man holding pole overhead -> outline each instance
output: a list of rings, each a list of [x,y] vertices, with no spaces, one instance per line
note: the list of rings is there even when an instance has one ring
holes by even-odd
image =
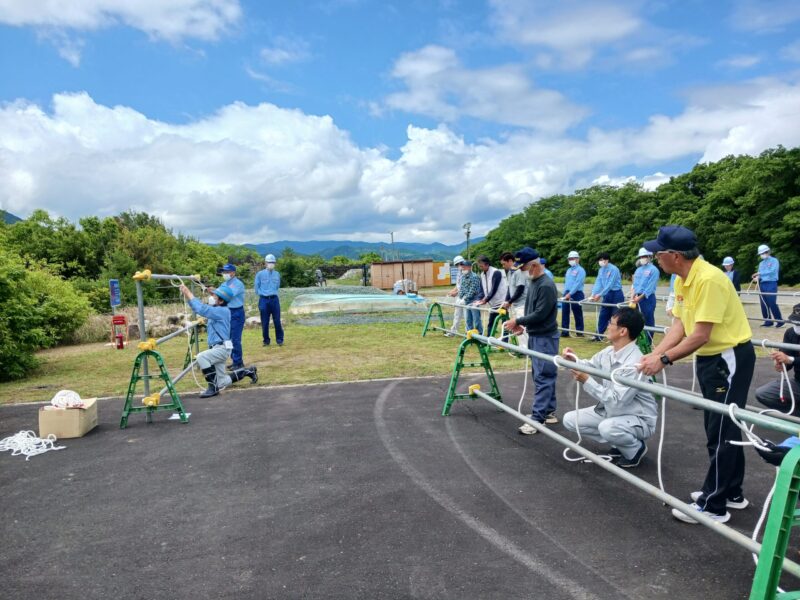
[[[676,274],[674,316],[673,323],[661,342],[641,360],[640,371],[647,375],[654,375],[677,360],[697,353],[696,372],[703,398],[726,405],[734,404],[741,408],[745,406],[755,364],[755,352],[750,341],[752,334],[743,306],[730,280],[722,271],[700,258],[695,233],[682,226],[668,225],[660,228],[657,239],[645,243],[644,247],[655,253],[663,272]],[[744,509],[749,503],[742,494],[745,462],[742,447],[730,443],[741,441],[741,431],[730,418],[705,410],[704,415],[709,465],[702,489],[690,495],[696,510],[721,523],[730,520],[729,508]],[[693,524],[698,522],[674,508],[672,515],[682,521]]]

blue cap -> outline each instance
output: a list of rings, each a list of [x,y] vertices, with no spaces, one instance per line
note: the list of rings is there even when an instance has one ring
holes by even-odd
[[[540,256],[540,262],[542,265],[546,265],[547,264],[547,260],[545,258],[541,258]]]
[[[539,254],[536,250],[526,246],[514,253],[515,263],[516,266],[520,266],[532,260],[539,258]]]
[[[469,260],[462,260],[459,264],[458,266],[463,267],[470,267],[473,265],[473,261]]]
[[[235,295],[232,289],[226,285],[222,285],[215,289],[213,293],[227,303],[231,301]]]
[[[221,269],[222,272],[236,272],[236,269],[237,270],[235,265],[231,263],[226,263]]]
[[[685,227],[677,225],[668,225],[660,227],[657,239],[648,241],[643,244],[644,248],[652,252],[657,252],[669,250],[682,251],[686,251],[691,250],[697,247],[697,238],[694,232]]]

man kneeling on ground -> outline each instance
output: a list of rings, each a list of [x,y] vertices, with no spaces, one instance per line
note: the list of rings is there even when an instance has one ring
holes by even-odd
[[[566,413],[563,421],[566,429],[575,432],[579,423],[581,436],[602,443],[609,443],[612,447],[609,453],[618,467],[629,468],[637,467],[647,451],[646,440],[655,432],[658,415],[657,403],[652,394],[602,379],[600,383],[584,372],[572,370],[573,377],[583,385],[584,390],[599,402],[596,406]],[[612,371],[621,367],[630,367],[630,372],[620,372],[621,376],[637,376],[634,368],[641,360],[642,354],[635,342],[645,325],[640,311],[629,308],[622,308],[612,315],[606,334],[612,345],[597,353],[588,361],[581,360],[577,362],[606,371]],[[568,360],[576,360],[573,351],[567,347],[561,356]]]
[[[207,305],[200,302],[185,285],[181,285],[180,290],[187,299],[190,306],[194,312],[208,320],[207,324],[208,340],[209,349],[199,353],[196,358],[197,362],[208,384],[208,388],[200,394],[201,398],[216,396],[222,389],[246,377],[250,377],[253,384],[258,381],[257,367],[238,368],[226,374],[225,366],[233,348],[230,333],[230,312],[226,305],[235,295],[232,289],[224,285],[213,290],[208,298]]]

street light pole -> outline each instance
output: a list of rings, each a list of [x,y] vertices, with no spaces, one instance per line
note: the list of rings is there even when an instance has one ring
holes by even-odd
[[[461,227],[465,230],[466,236],[466,244],[467,260],[471,260],[470,255],[470,241],[471,223],[467,222]]]

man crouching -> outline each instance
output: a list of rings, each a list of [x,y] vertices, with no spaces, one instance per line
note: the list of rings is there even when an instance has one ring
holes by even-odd
[[[196,358],[209,387],[199,395],[202,399],[218,395],[220,390],[246,377],[250,377],[253,384],[258,380],[257,367],[239,368],[226,374],[225,365],[231,353],[233,346],[230,335],[230,311],[225,306],[235,295],[232,289],[224,285],[213,290],[210,294],[206,305],[197,299],[187,287],[183,285],[179,289],[187,299],[190,306],[194,312],[207,319],[208,343],[209,349],[199,353]]]
[[[637,468],[647,451],[646,440],[655,432],[658,418],[657,402],[651,394],[603,379],[600,383],[586,373],[572,370],[573,377],[583,385],[584,390],[599,402],[596,406],[566,413],[563,421],[566,428],[571,431],[576,431],[576,420],[579,424],[581,435],[589,439],[612,446],[609,453],[617,466],[625,468]],[[612,315],[606,334],[612,345],[595,354],[589,361],[579,360],[579,364],[583,364],[606,371],[627,367],[620,376],[636,376],[635,367],[643,356],[635,342],[644,327],[644,319],[639,311],[629,308],[622,308]],[[568,348],[563,351],[562,358],[575,361],[574,352]]]

